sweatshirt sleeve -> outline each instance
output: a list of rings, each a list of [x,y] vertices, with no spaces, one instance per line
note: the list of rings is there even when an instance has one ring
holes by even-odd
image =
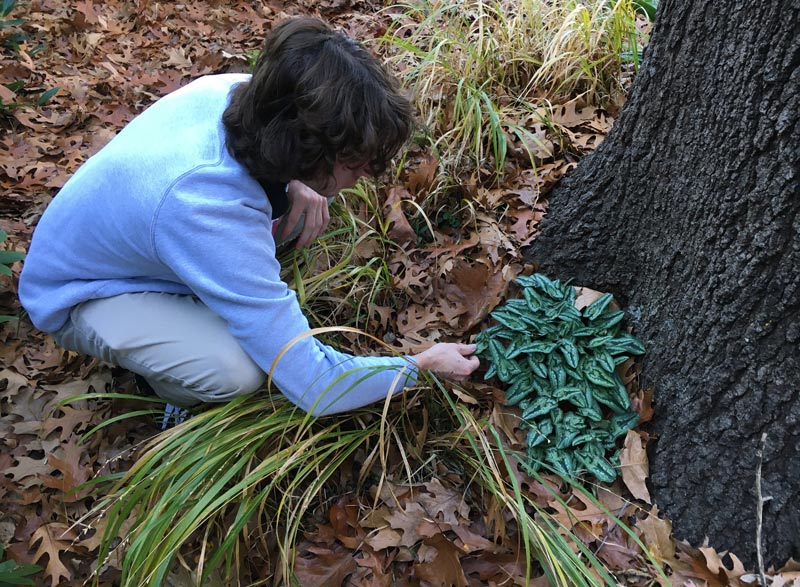
[[[206,178],[202,170],[178,180],[164,198],[153,222],[151,236],[155,253],[209,308],[227,321],[231,333],[256,363],[267,373],[273,368],[273,381],[287,398],[306,412],[321,415],[345,411],[370,404],[415,383],[416,370],[410,357],[357,357],[339,352],[308,335],[309,325],[301,310],[295,294],[280,278],[280,266],[276,258],[270,218],[263,195],[244,190],[233,180],[209,171]]]

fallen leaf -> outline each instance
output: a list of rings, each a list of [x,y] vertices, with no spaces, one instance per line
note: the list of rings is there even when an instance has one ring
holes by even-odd
[[[435,478],[424,485],[430,493],[420,493],[416,499],[431,517],[438,519],[448,524],[457,525],[469,519],[469,508],[465,502],[463,492],[456,491],[451,489],[445,488],[438,479]]]
[[[62,415],[55,417],[46,418],[41,424],[41,433],[44,438],[48,437],[53,431],[61,429],[60,438],[61,442],[65,442],[74,434],[78,434],[78,430],[86,429],[97,411],[88,409],[83,410],[75,409],[69,406],[64,406],[60,408]]]
[[[22,455],[15,458],[17,462],[15,466],[7,468],[4,472],[5,475],[10,475],[13,480],[22,487],[29,488],[40,483],[40,477],[49,475],[54,471],[53,466],[48,463],[46,458],[37,459]]]
[[[453,525],[451,529],[456,535],[460,541],[460,544],[456,544],[466,553],[472,553],[478,551],[487,551],[497,553],[503,552],[507,549],[476,533],[472,532],[466,523]]]
[[[646,518],[641,519],[637,519],[635,528],[639,531],[641,539],[648,548],[651,555],[659,562],[670,561],[675,558],[676,553],[675,544],[672,538],[672,525],[669,520],[660,518],[657,506],[653,506]]]
[[[641,549],[619,525],[615,525],[603,534],[598,546],[596,548],[596,555],[603,560],[613,569],[620,570],[624,570],[632,568],[638,558],[642,553]]]
[[[555,512],[552,516],[566,528],[570,528],[578,522],[588,522],[592,524],[597,528],[608,527],[615,525],[612,513],[597,505],[589,497],[585,496],[580,492],[574,492],[571,499],[566,505],[560,501],[554,501],[549,505]],[[601,531],[594,532],[599,536]]]
[[[84,448],[73,442],[61,445],[63,458],[50,453],[47,460],[49,465],[61,473],[58,477],[49,475],[41,477],[42,485],[56,489],[62,494],[62,499],[66,502],[73,502],[83,498],[89,492],[89,488],[85,488],[81,491],[73,491],[80,485],[88,481],[92,474],[91,466],[84,466],[80,465],[81,458],[87,456]]]
[[[10,398],[18,394],[23,388],[32,387],[32,383],[24,376],[9,369],[3,369],[0,373],[0,384],[4,381],[6,382],[6,388],[1,392],[3,396]]]
[[[719,553],[714,549],[710,547],[700,547],[698,550],[702,553],[706,560],[707,566],[710,572],[716,575],[723,573],[727,576],[729,580],[734,580],[744,575],[746,571],[740,559],[734,553]],[[727,568],[723,562],[721,557],[727,554],[732,563],[732,568]]]
[[[800,573],[781,573],[771,577],[772,582],[770,583],[770,587],[800,587]]]
[[[539,194],[538,186],[534,184],[534,186],[521,186],[509,191],[506,196],[512,195],[516,196],[519,201],[527,207],[526,209],[532,210],[538,202]]]
[[[13,91],[9,89],[4,85],[0,84],[0,100],[6,104],[10,104],[15,102],[17,95]]]
[[[403,543],[403,534],[391,528],[383,528],[373,535],[368,537],[364,541],[365,543],[370,545],[374,550],[379,551],[387,548],[399,546]]]
[[[494,308],[498,305],[508,288],[510,280],[508,274],[504,274],[501,267],[490,267],[485,264],[477,262],[470,262],[464,259],[458,259],[447,276],[448,283],[445,287],[445,294],[448,300],[458,302],[458,307],[461,311],[457,327],[453,327],[453,333],[467,332],[483,321]]]
[[[442,535],[438,535],[426,540],[417,553],[422,560],[423,556],[428,561],[414,566],[414,576],[426,582],[432,587],[469,587],[460,562],[461,553],[457,547]]]
[[[386,568],[391,561],[384,560],[386,557],[377,554],[373,552],[365,552],[361,558],[357,558],[356,562],[358,566],[371,570],[371,576],[368,575],[369,583],[364,583],[365,587],[393,587],[395,580],[390,568],[388,573]]]
[[[399,245],[404,245],[416,241],[417,237],[415,232],[409,223],[402,208],[402,201],[412,199],[410,194],[405,188],[397,187],[392,187],[388,191],[383,207],[390,225],[388,237]]]
[[[171,65],[183,69],[190,69],[192,65],[191,60],[186,56],[185,49],[180,46],[174,46],[166,49],[167,60],[163,63],[166,65]]]
[[[703,585],[707,587],[729,587],[729,581],[724,572],[712,573],[702,552],[681,541],[676,552],[676,560],[671,561],[669,565],[673,572],[671,578],[673,582],[677,581],[681,584],[688,583]]]
[[[294,573],[296,578],[302,587],[340,587],[345,584],[345,579],[357,569],[357,565],[350,551],[343,549],[336,552],[331,550],[315,552],[310,557],[300,556],[295,558]]]
[[[583,98],[579,96],[562,105],[554,106],[549,114],[552,123],[563,127],[567,129],[573,129],[595,119],[596,117],[596,107],[579,107],[583,100]]]
[[[386,516],[386,521],[394,529],[402,532],[401,539],[399,545],[410,547],[418,543],[422,538],[417,531],[417,529],[421,522],[425,520],[428,514],[419,503],[412,502],[406,505],[405,509],[398,508],[390,514]]]
[[[540,212],[532,209],[519,210],[510,215],[514,216],[516,220],[514,224],[510,226],[510,231],[516,238],[520,246],[524,246],[531,243],[536,236],[537,232],[534,227],[538,225],[543,216]]]
[[[650,504],[651,498],[645,481],[649,475],[649,464],[647,454],[641,436],[633,430],[628,430],[623,447],[619,454],[622,477],[624,483],[634,497]]]
[[[409,172],[406,184],[409,191],[416,194],[423,193],[428,190],[433,183],[438,167],[438,158],[433,152],[426,152],[421,159],[416,168]]]
[[[581,310],[589,305],[604,295],[603,293],[586,287],[575,287],[576,297],[574,304],[577,310]],[[616,303],[612,301],[611,304]]]
[[[74,537],[69,532],[67,524],[55,523],[49,523],[38,528],[31,539],[30,548],[38,547],[34,555],[34,560],[40,564],[40,560],[46,555],[48,560],[44,568],[44,576],[50,578],[52,587],[59,585],[63,579],[70,580],[73,574],[60,558],[60,552],[72,550],[72,541]]]
[[[631,401],[631,410],[637,412],[639,415],[639,420],[638,425],[640,425],[651,421],[655,413],[653,406],[654,390],[650,389],[648,390],[639,390],[634,396]]]

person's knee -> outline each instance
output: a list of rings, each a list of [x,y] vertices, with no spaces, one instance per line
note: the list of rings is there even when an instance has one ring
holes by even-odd
[[[212,381],[207,382],[206,401],[216,402],[225,401],[241,395],[247,395],[253,393],[263,386],[266,378],[265,374],[250,357],[240,350],[239,352],[222,353],[215,357],[213,369],[214,373]]]
[[[266,377],[263,371],[242,351],[238,353],[227,354],[221,353],[212,357],[206,357],[186,379],[176,378],[166,373],[144,373],[145,377],[157,395],[166,401],[177,406],[188,408],[203,403],[216,403],[228,401],[239,396],[252,394],[262,387]],[[137,366],[125,365],[135,371]]]

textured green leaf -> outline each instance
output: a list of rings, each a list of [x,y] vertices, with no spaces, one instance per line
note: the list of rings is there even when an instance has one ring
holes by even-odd
[[[582,323],[582,317],[580,311],[574,306],[572,301],[567,300],[564,306],[561,310],[559,314],[559,318],[566,321],[570,322],[581,327]]]
[[[482,332],[477,335],[474,340],[474,343],[476,346],[475,354],[480,357],[484,355],[488,349],[489,343],[489,337]]]
[[[578,411],[579,414],[585,417],[589,420],[595,423],[602,421],[603,415],[600,407],[598,402],[593,399],[592,403],[585,407],[579,408]]]
[[[607,311],[602,314],[592,321],[592,325],[599,330],[604,329],[610,329],[620,323],[624,318],[624,312],[619,310],[614,310],[610,311]]]
[[[587,463],[585,465],[588,471],[596,477],[600,481],[608,484],[613,483],[617,476],[617,471],[610,465],[606,459],[602,457],[598,457],[591,461],[591,464]]]
[[[525,344],[520,348],[520,352],[527,354],[534,353],[549,354],[558,347],[557,343],[549,341],[539,340],[532,341]]]
[[[596,442],[596,435],[591,432],[585,432],[585,433],[577,435],[573,438],[572,442],[572,446],[575,447],[588,443],[592,442]]]
[[[626,411],[629,407],[629,401],[627,405],[620,403],[620,397],[615,388],[594,388],[593,398],[599,403],[606,406],[612,410],[615,413]]]
[[[525,467],[530,472],[540,469],[542,461],[563,477],[573,477],[580,467],[604,482],[610,482],[617,475],[612,463],[615,457],[606,457],[606,450],[614,450],[617,437],[636,423],[637,416],[629,410],[630,402],[616,368],[626,355],[644,351],[640,343],[620,329],[625,313],[609,308],[612,298],[608,293],[580,312],[574,307],[575,291],[571,285],[537,274],[516,279],[522,287],[522,298],[511,300],[491,313],[497,324],[483,331],[476,339],[478,354],[490,363],[487,377],[494,374],[504,383],[507,404],[518,406],[522,414],[520,427],[526,431],[527,453]],[[585,462],[577,458],[578,450]]]
[[[528,305],[524,299],[513,298],[506,301],[504,307],[509,310],[515,313],[521,312],[522,313],[528,313]]]
[[[542,297],[536,290],[529,287],[526,287],[523,291],[523,296],[528,306],[531,311],[535,311],[540,309],[544,306],[544,302]]]
[[[611,418],[612,430],[616,432],[615,436],[619,436],[626,433],[638,423],[639,419],[639,415],[634,412],[623,412],[625,413],[616,414]]]
[[[528,330],[527,326],[520,320],[513,316],[508,312],[500,311],[496,311],[491,314],[494,319],[501,324],[515,331],[524,332]]]
[[[564,415],[563,426],[568,429],[573,430],[580,432],[586,429],[586,422],[584,418],[576,413],[572,412],[568,412]]]
[[[630,407],[630,399],[626,388],[619,375],[615,373],[613,377],[615,384],[612,394],[615,403],[618,408],[617,412],[627,411]]]
[[[603,387],[612,388],[616,388],[616,383],[612,375],[601,369],[593,367],[586,368],[585,372],[586,380],[596,385]]]
[[[532,401],[530,406],[522,413],[522,418],[529,421],[549,413],[557,407],[558,401],[552,398],[544,396],[541,396]]]
[[[592,320],[599,317],[613,299],[612,295],[607,293],[603,295],[583,310],[583,314],[587,319]]]
[[[609,335],[605,336],[599,336],[593,339],[586,344],[586,348],[594,349],[601,348],[605,346],[615,338]]]
[[[504,392],[506,400],[507,405],[512,406],[517,405],[530,396],[529,390],[523,387],[518,387],[513,390],[508,390]]]
[[[545,452],[545,460],[557,473],[566,478],[574,478],[576,471],[576,464],[571,452],[560,450],[554,447],[555,448],[548,448]]]
[[[616,363],[609,353],[601,349],[597,349],[594,353],[593,357],[596,365],[609,374],[614,374],[616,367]]]
[[[532,425],[527,435],[526,440],[528,447],[532,448],[543,443],[548,440],[548,438],[553,432],[553,427],[552,422],[548,419],[543,419]]]
[[[572,445],[574,438],[578,436],[578,431],[567,428],[561,428],[556,432],[555,439],[555,444],[556,448],[564,450]]]
[[[573,369],[578,367],[579,354],[576,345],[570,340],[563,339],[559,341],[559,349],[565,359],[567,365]]]
[[[584,327],[577,328],[572,331],[572,336],[577,338],[578,337],[583,337],[594,336],[598,332],[596,328],[588,326],[582,326]]]
[[[559,286],[561,284],[557,281],[553,281],[546,277],[545,275],[536,273],[532,277],[532,285],[544,291],[549,296],[558,300],[562,299],[564,295]]]
[[[529,288],[537,287],[537,283],[533,276],[518,276],[514,281],[521,286],[527,291],[534,291]]]
[[[484,380],[486,380],[490,379],[496,375],[497,373],[496,365],[495,363],[491,363],[484,376]]]
[[[564,386],[558,388],[554,390],[552,396],[559,401],[564,401],[572,403],[573,398],[579,397],[583,397],[582,388],[575,386]]]
[[[607,346],[608,349],[611,354],[628,353],[628,354],[641,355],[645,354],[645,347],[635,338],[629,334],[623,333],[609,342]]]
[[[542,356],[537,353],[530,353],[526,358],[527,363],[532,372],[539,377],[543,378],[547,378],[547,368],[543,361],[539,358],[537,358]]]

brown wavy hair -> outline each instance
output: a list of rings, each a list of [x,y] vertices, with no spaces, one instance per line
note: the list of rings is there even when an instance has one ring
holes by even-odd
[[[360,44],[315,18],[301,17],[280,22],[268,35],[251,80],[236,87],[223,117],[228,150],[258,181],[310,180],[331,177],[335,161],[359,166],[367,161],[373,174],[379,175],[408,138],[412,127],[412,108],[407,98],[402,95],[399,85],[374,56],[367,52]]]

